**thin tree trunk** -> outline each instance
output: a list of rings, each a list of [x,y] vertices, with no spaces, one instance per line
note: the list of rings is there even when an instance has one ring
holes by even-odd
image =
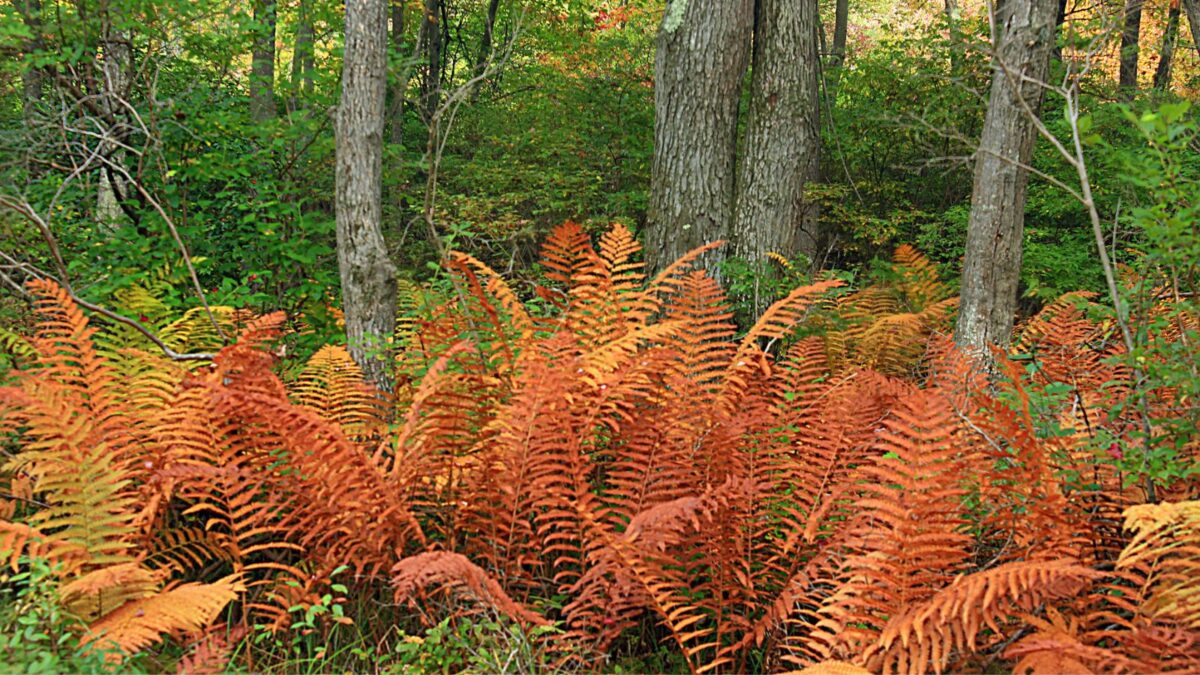
[[[275,64],[276,5],[275,0],[254,0],[254,15],[256,34],[252,51],[252,62],[250,86],[250,108],[251,118],[259,123],[276,117],[276,107],[274,93]]]
[[[1021,265],[1023,225],[1029,162],[1038,132],[1028,111],[1038,112],[1042,95],[1041,83],[1047,77],[1058,0],[1007,0],[996,11],[992,86],[981,139],[975,158],[974,182],[961,286],[961,301],[955,341],[968,352],[985,355],[989,344],[1007,347],[1011,339]]]
[[[1153,82],[1154,89],[1165,91],[1169,88],[1171,79],[1173,57],[1178,35],[1181,10],[1180,0],[1172,0],[1169,6],[1167,20],[1160,52],[1160,56]]]
[[[1119,77],[1119,85],[1124,89],[1131,92],[1137,89],[1138,83],[1139,45],[1142,14],[1144,0],[1127,0],[1124,11],[1123,28],[1121,36],[1121,43]]]
[[[957,0],[944,0],[944,12],[947,22],[950,45],[950,69],[952,77],[957,76],[960,69],[960,51],[963,42],[959,25],[959,8]]]
[[[127,34],[114,24],[112,15],[107,13],[102,34],[100,69],[102,95],[100,104],[109,125],[105,132],[114,140],[102,142],[101,152],[113,163],[120,164],[124,161],[124,154],[117,142],[124,132],[116,122],[125,113],[121,103],[128,95],[130,76],[131,52]],[[127,221],[120,202],[128,196],[125,181],[109,167],[103,166],[100,171],[96,215],[98,224],[103,228],[116,229]]]
[[[1052,57],[1057,61],[1061,61],[1062,55],[1062,49],[1058,39],[1062,34],[1062,30],[1065,25],[1068,0],[1059,0],[1058,5],[1058,10],[1055,21],[1055,43],[1052,48]]]
[[[1200,0],[1184,0],[1183,4],[1187,14],[1187,18],[1194,44],[1194,46],[1200,54]]]
[[[833,38],[830,59],[829,75],[826,79],[831,105],[836,99],[836,93],[845,61],[848,29],[848,18],[849,0],[836,0]]]
[[[297,110],[304,106],[304,101],[313,93],[314,45],[314,29],[313,25],[311,0],[300,0],[298,7],[298,19],[295,48],[293,54],[291,71],[292,103],[292,109]]]
[[[490,0],[487,9],[483,31],[480,43],[472,73],[474,78],[478,78],[484,75],[491,60],[496,17],[499,9],[500,0]],[[472,100],[476,96],[482,84],[477,83],[471,93]]]
[[[422,104],[427,119],[431,121],[440,102],[442,59],[442,49],[443,45],[440,14],[441,0],[425,0],[421,34],[424,41],[427,58],[427,69],[426,76],[422,84]]]
[[[389,138],[390,143],[400,145],[403,141],[403,127],[404,99],[408,82],[405,76],[409,72],[409,68],[407,64],[400,67],[400,72],[394,72],[395,80],[391,94],[391,105],[388,124],[390,129]],[[393,0],[391,7],[391,31],[390,36],[392,53],[398,58],[404,57],[405,5],[404,0]]]
[[[389,259],[382,233],[381,195],[382,147],[386,98],[387,34],[387,0],[347,0],[341,98],[337,111],[336,138],[336,196],[337,246],[348,347],[351,355],[371,380],[384,388],[390,387],[391,372],[388,340],[394,331],[397,284],[394,267]]]
[[[820,143],[818,118],[819,106],[818,10],[816,0],[759,0],[755,20],[750,103],[743,150],[738,164],[735,218],[731,234],[733,255],[747,260],[754,266],[760,265],[769,251],[790,257],[799,250],[814,260],[819,240],[818,233],[805,230],[804,216],[803,189],[813,164],[819,164]],[[761,310],[769,298],[758,297],[756,307]]]
[[[728,236],[734,206],[737,120],[740,90],[748,59],[753,20],[753,0],[670,0],[659,31],[655,64],[655,136],[645,240],[647,261],[652,270],[660,270],[693,248]],[[708,257],[703,263],[712,271],[717,271],[720,254]]]

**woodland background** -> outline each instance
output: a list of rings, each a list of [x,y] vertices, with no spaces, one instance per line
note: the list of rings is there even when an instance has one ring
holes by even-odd
[[[942,2],[479,1],[11,0],[0,12],[0,292],[0,552],[0,662],[26,670],[432,671],[1193,672],[1200,668],[1198,352],[1200,6],[1193,0]]]

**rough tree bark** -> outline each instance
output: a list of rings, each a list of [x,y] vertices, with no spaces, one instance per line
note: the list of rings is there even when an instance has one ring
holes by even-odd
[[[802,188],[819,161],[819,100],[818,13],[816,0],[759,0],[755,20],[750,102],[743,149],[738,163],[735,217],[731,233],[733,255],[759,265],[769,251],[789,257],[799,250],[814,260],[819,240],[813,222],[807,222]]]
[[[753,0],[669,0],[659,32],[655,64],[655,136],[645,240],[646,257],[650,268],[658,271],[694,247],[727,237],[734,206],[736,143],[739,94],[748,59],[753,20]],[[715,273],[720,259],[719,252],[702,263]]]
[[[961,303],[955,337],[958,345],[971,353],[982,354],[990,343],[1006,347],[1010,342],[1015,312],[1022,253],[1023,220],[1026,197],[1027,169],[1037,132],[1030,114],[1039,110],[1043,91],[1039,84],[1047,77],[1058,0],[1008,0],[997,7],[994,25],[993,79],[981,140],[975,157],[974,182],[961,286]]]
[[[369,378],[383,388],[390,387],[388,342],[394,331],[397,286],[394,267],[389,259],[382,233],[381,195],[382,147],[386,98],[387,32],[387,0],[347,0],[345,10],[345,43],[342,78],[342,93],[336,116],[336,200],[337,246],[347,338],[350,353]]]
[[[1183,4],[1185,9],[1190,30],[1193,40],[1194,46],[1200,54],[1200,0],[1184,0]]]
[[[1138,69],[1140,45],[1140,30],[1144,0],[1127,0],[1124,8],[1123,27],[1121,35],[1121,42],[1119,76],[1119,85],[1128,91],[1136,90],[1138,83]]]
[[[1168,9],[1168,14],[1160,51],[1160,56],[1153,81],[1153,87],[1158,90],[1166,91],[1170,85],[1174,52],[1178,35],[1181,10],[1180,0],[1171,0]]]
[[[274,94],[275,64],[276,0],[254,0],[255,38],[252,49],[252,61],[250,85],[250,112],[253,120],[260,122],[272,119],[277,114]]]

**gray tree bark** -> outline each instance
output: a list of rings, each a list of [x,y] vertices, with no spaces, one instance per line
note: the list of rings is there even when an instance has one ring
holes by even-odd
[[[384,388],[390,387],[391,370],[388,340],[394,331],[397,284],[394,267],[389,259],[382,233],[381,194],[382,148],[386,99],[387,34],[387,0],[347,0],[345,11],[345,43],[342,78],[342,93],[336,116],[336,221],[338,258],[349,353],[372,381]]]
[[[1200,54],[1200,0],[1184,0],[1183,4],[1187,15],[1187,18],[1193,40],[1194,46]]]
[[[1037,133],[1030,114],[1039,111],[1043,88],[1035,83],[1046,81],[1051,48],[1055,41],[1056,0],[1007,0],[996,9],[992,84],[984,126],[975,159],[974,182],[961,285],[961,302],[955,336],[957,344],[970,353],[983,354],[990,343],[1005,347],[1010,344],[1021,267],[1023,223],[1029,163]]]
[[[651,270],[660,270],[693,248],[728,236],[734,205],[738,106],[741,85],[747,64],[753,23],[753,0],[669,0],[659,31],[655,64],[655,135],[645,241],[646,259]],[[702,262],[715,273],[721,257],[719,251]]]
[[[759,266],[769,251],[790,257],[799,251],[814,259],[819,239],[814,223],[807,221],[803,193],[804,184],[819,163],[819,100],[818,13],[816,0],[760,0],[756,11],[749,113],[737,174],[736,210],[731,233],[732,254]]]
[[[1181,10],[1180,0],[1171,0],[1168,9],[1167,21],[1162,40],[1159,59],[1153,81],[1153,88],[1164,91],[1168,89],[1170,85],[1173,61],[1173,57],[1178,35]]]
[[[130,83],[131,53],[128,35],[118,24],[119,17],[107,13],[102,34],[100,69],[102,97],[101,106],[109,125],[105,132],[112,140],[102,142],[102,151],[109,161],[120,165],[124,159],[124,152],[116,142],[124,131],[116,121],[125,113],[122,103],[127,97]],[[119,202],[127,196],[127,184],[119,174],[106,166],[101,168],[98,188],[96,216],[98,224],[103,228],[114,229],[124,224],[127,220]]]
[[[1136,90],[1138,85],[1138,70],[1140,46],[1140,30],[1144,0],[1127,0],[1124,8],[1123,25],[1121,36],[1121,44],[1119,74],[1119,86],[1129,91]]]
[[[274,95],[275,64],[276,0],[254,0],[255,37],[252,49],[251,79],[249,84],[250,98],[250,112],[253,120],[260,122],[272,119],[276,114],[276,105]]]

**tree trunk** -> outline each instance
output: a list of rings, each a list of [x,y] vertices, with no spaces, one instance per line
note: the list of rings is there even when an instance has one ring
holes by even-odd
[[[960,70],[960,50],[964,47],[959,24],[959,17],[960,11],[957,0],[944,0],[944,13],[946,17],[950,47],[950,69],[951,77],[956,77]]]
[[[727,237],[734,205],[737,120],[740,88],[747,64],[753,21],[753,0],[669,0],[659,32],[655,64],[655,136],[645,240],[647,261],[651,270],[660,270],[694,247]],[[707,257],[703,264],[716,273],[720,254]]]
[[[391,374],[388,342],[394,331],[397,286],[394,267],[389,259],[382,233],[381,194],[382,148],[386,95],[387,39],[387,0],[347,0],[341,99],[337,110],[336,137],[336,196],[337,246],[348,347],[351,355],[371,380],[384,388],[389,387]]]
[[[494,28],[499,6],[499,0],[490,0],[488,5],[482,34],[473,71],[476,77],[483,74],[491,57],[492,46],[494,39]]]
[[[304,106],[304,100],[311,96],[313,91],[314,49],[314,29],[313,25],[311,0],[300,0],[298,7],[298,20],[295,49],[293,55],[291,72],[292,92],[292,109],[297,110]]]
[[[479,45],[472,69],[472,78],[473,82],[469,95],[469,101],[474,102],[477,98],[483,84],[482,79],[492,61],[495,23],[499,7],[500,0],[489,0],[485,17],[485,21]]]
[[[252,68],[250,84],[250,111],[252,119],[257,122],[268,121],[276,116],[276,107],[274,95],[276,17],[276,0],[254,0],[254,16],[256,33],[252,51]]]
[[[391,73],[395,76],[395,83],[392,89],[391,98],[391,105],[388,124],[390,128],[389,140],[391,144],[400,145],[403,141],[403,130],[404,98],[408,82],[406,75],[410,71],[407,63],[400,68],[400,72]],[[392,53],[398,58],[404,57],[405,5],[404,0],[393,0],[391,7],[391,32],[390,36]]]
[[[1121,36],[1121,43],[1119,77],[1119,85],[1124,89],[1131,92],[1137,89],[1138,83],[1139,43],[1143,4],[1144,0],[1127,0],[1124,11],[1123,28]]]
[[[828,90],[828,97],[831,107],[836,100],[836,93],[845,59],[848,29],[848,18],[849,0],[836,0],[835,9],[835,16],[832,49],[830,55],[830,62],[829,75],[826,79]]]
[[[1181,11],[1180,0],[1172,0],[1169,6],[1166,26],[1163,37],[1159,60],[1154,77],[1153,84],[1155,89],[1164,91],[1168,89],[1170,85],[1174,50],[1176,45],[1179,28],[1180,15]]]
[[[425,47],[427,58],[427,69],[426,76],[422,83],[422,104],[427,119],[432,120],[440,102],[440,91],[442,63],[442,33],[440,23],[441,0],[425,0],[421,32]]]
[[[1068,0],[1059,0],[1058,5],[1058,9],[1055,21],[1055,43],[1052,48],[1052,57],[1057,61],[1061,61],[1062,55],[1062,48],[1058,41],[1066,20],[1066,13],[1068,5]]]
[[[1187,18],[1195,48],[1200,54],[1200,0],[1184,0],[1183,4],[1187,14]]]
[[[750,103],[743,149],[738,165],[735,217],[731,234],[733,255],[748,260],[753,268],[762,264],[768,251],[791,257],[799,250],[814,259],[819,238],[815,232],[804,231],[804,217],[803,188],[814,163],[818,163],[820,146],[818,117],[819,105],[818,13],[816,0],[759,0],[755,20]],[[757,298],[757,308],[770,298]]]
[[[961,286],[961,303],[955,338],[959,346],[974,354],[985,354],[989,343],[1007,347],[1010,343],[1020,275],[1024,213],[1029,162],[1037,133],[1029,112],[1037,113],[1043,93],[1038,83],[1046,80],[1058,0],[1008,0],[997,8],[992,84],[986,116],[974,168],[974,183]],[[1022,83],[1022,74],[1033,81]]]
[[[130,77],[131,51],[127,34],[113,26],[112,16],[108,16],[103,32],[100,67],[102,96],[101,107],[110,126],[105,133],[113,139],[101,143],[101,153],[113,164],[121,165],[124,160],[124,152],[118,143],[122,139],[116,138],[121,132],[116,123],[117,119],[124,115],[125,109],[121,102],[128,96]],[[128,197],[126,180],[109,166],[103,165],[100,170],[100,178],[98,187],[96,217],[101,228],[115,229],[127,221],[120,202]]]

